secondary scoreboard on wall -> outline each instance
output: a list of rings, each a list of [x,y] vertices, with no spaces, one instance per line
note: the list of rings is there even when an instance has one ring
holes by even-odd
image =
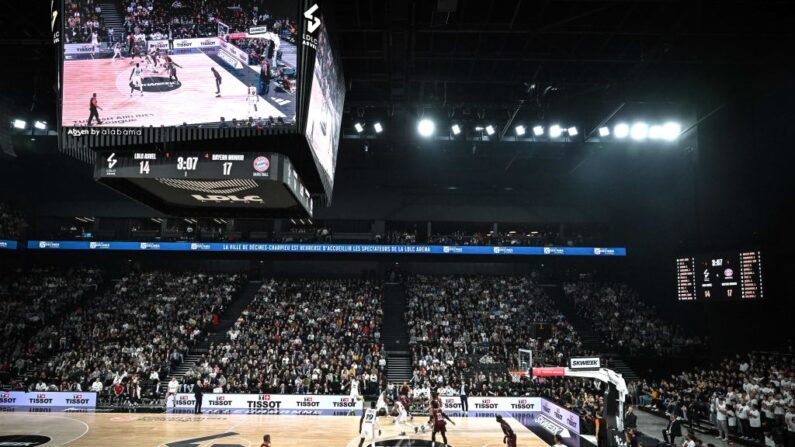
[[[142,198],[170,214],[189,216],[198,213],[210,216],[277,216],[292,215],[297,212],[311,215],[313,208],[311,196],[287,157],[277,153],[181,152],[125,152],[104,151],[97,154],[94,177],[97,181],[133,197]]]
[[[738,251],[715,253],[681,257],[676,259],[677,295],[679,301],[750,301],[764,298],[764,287],[761,251]]]

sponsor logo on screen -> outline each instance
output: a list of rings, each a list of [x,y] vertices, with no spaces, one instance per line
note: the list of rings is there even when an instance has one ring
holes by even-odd
[[[90,131],[87,129],[82,129],[70,128],[67,132],[68,137],[69,136],[76,137],[86,136],[90,134]]]
[[[5,392],[0,392],[0,403],[5,404],[12,404],[16,403],[16,397],[12,397],[11,393]]]
[[[297,401],[296,402],[296,406],[299,407],[318,407],[320,403],[319,401],[315,401],[312,397],[306,397],[301,400]]]
[[[559,247],[544,247],[543,251],[544,255],[563,255],[564,253],[564,249]]]
[[[553,435],[560,435],[563,437],[570,437],[570,435],[566,429],[556,424],[555,422],[543,415],[538,415],[535,420],[537,424]]]
[[[171,80],[166,77],[154,76],[156,77],[146,77],[142,79],[142,87],[143,91],[153,93],[161,93],[176,90],[182,86],[181,82],[177,80]],[[130,88],[138,89],[132,79],[129,83]]]
[[[60,243],[55,241],[39,241],[38,245],[40,249],[56,249],[60,248]]]
[[[313,4],[309,9],[304,12],[304,16],[307,20],[307,31],[310,33],[314,33],[320,27],[321,23],[320,18],[315,16],[315,14],[319,8],[317,4]]]
[[[356,404],[355,400],[348,397],[343,397],[339,399],[340,400],[332,403],[335,408],[353,408],[357,405]]]
[[[492,403],[491,399],[483,399],[479,402],[474,403],[474,408],[477,409],[496,409],[498,405],[497,403]]]
[[[207,195],[193,194],[192,197],[196,200],[202,203],[232,203],[237,204],[241,203],[245,204],[254,203],[264,203],[264,201],[259,195],[251,195],[240,197],[233,195]]]
[[[0,447],[36,447],[47,443],[51,441],[51,438],[46,436],[38,435],[17,434],[15,435],[8,435],[0,436]]]
[[[51,404],[53,400],[53,398],[48,397],[46,393],[40,393],[33,397],[28,399],[30,404]]]
[[[270,166],[270,162],[268,158],[264,156],[259,156],[253,161],[253,165],[254,169],[258,172],[264,172],[268,170]]]
[[[526,399],[519,399],[516,403],[512,403],[511,406],[512,409],[519,409],[532,410],[535,408],[535,404],[530,402]]]
[[[81,395],[83,394],[74,394],[70,397],[67,397],[65,400],[66,404],[71,405],[87,405],[90,401],[90,399],[86,396]]]
[[[283,403],[279,400],[272,400],[272,396],[267,394],[262,395],[258,395],[257,400],[247,400],[246,402],[249,409],[265,409],[276,410],[280,409],[281,403]]]
[[[455,399],[453,398],[447,398],[444,403],[445,408],[461,408],[462,404]]]
[[[161,247],[159,243],[145,242],[140,244],[140,249],[143,250],[160,250]]]
[[[232,404],[232,400],[227,400],[226,396],[216,396],[218,397],[213,397],[208,401],[208,405],[211,406],[231,406]]]
[[[111,247],[110,243],[104,242],[93,242],[93,241],[89,243],[89,248],[92,249],[110,249]]]
[[[600,358],[570,358],[570,369],[596,369],[600,368]]]
[[[191,243],[191,247],[190,245],[191,250],[210,250],[211,248],[212,247],[208,244],[202,243]]]

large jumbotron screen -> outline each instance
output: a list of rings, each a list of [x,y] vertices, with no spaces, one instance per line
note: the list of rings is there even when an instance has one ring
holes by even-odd
[[[219,125],[222,121],[281,120],[288,124],[295,121],[299,70],[297,66],[298,4],[295,0],[107,0],[102,2],[85,0],[66,0],[64,4],[63,66],[61,122],[64,127],[150,127],[192,125]]]
[[[331,37],[326,26],[326,20],[322,20],[318,32],[318,39],[309,106],[307,114],[306,136],[312,151],[317,161],[329,183],[333,183],[345,94],[345,84],[342,70],[334,53],[335,46],[331,42]]]

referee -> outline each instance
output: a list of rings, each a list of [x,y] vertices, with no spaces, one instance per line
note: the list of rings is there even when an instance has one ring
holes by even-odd
[[[194,395],[195,401],[195,409],[194,414],[202,414],[201,408],[202,410],[203,392],[203,384],[201,379],[197,379],[197,380],[193,388]]]
[[[87,123],[88,126],[91,126],[93,118],[97,118],[96,119],[97,124],[102,124],[98,114],[98,110],[102,110],[102,108],[98,106],[97,96],[94,92],[90,100],[89,106],[90,114]]]

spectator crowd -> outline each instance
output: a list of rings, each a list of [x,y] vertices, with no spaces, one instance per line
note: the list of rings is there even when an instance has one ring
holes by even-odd
[[[573,327],[555,307],[552,300],[543,289],[525,277],[497,276],[413,276],[406,281],[409,300],[405,320],[408,327],[415,371],[413,381],[418,384],[428,382],[434,387],[450,386],[455,389],[461,382],[467,383],[473,392],[485,395],[504,395],[522,391],[526,384],[509,374],[509,369],[519,369],[518,349],[532,349],[534,365],[561,365],[570,355],[582,352],[582,346]]]
[[[97,291],[102,282],[101,271],[94,269],[79,269],[63,270],[34,268],[29,270],[18,270],[7,272],[0,280],[0,373],[4,377],[0,382],[8,383],[13,375],[20,375],[39,362],[47,351],[61,346],[62,337],[50,329],[63,315],[82,303]]]
[[[116,1],[112,2],[116,10],[123,18],[122,29],[115,30],[107,26],[103,18],[103,12],[98,0],[67,0],[65,7],[65,43],[90,43],[95,32],[98,42],[124,42],[130,34],[137,41],[214,37],[219,35],[218,22],[222,23],[229,27],[228,32],[244,32],[254,26],[266,26],[269,31],[294,40],[297,33],[296,24],[286,17],[278,17],[266,9],[260,7],[261,2],[254,0],[240,0],[233,3],[223,0],[146,0]]]
[[[380,329],[382,320],[381,289],[369,281],[357,280],[270,280],[264,282],[255,298],[242,313],[223,340],[212,345],[209,352],[186,378],[188,382],[201,378],[216,392],[234,392],[297,394],[348,394],[351,380],[358,380],[361,384],[360,391],[376,393],[383,380],[385,363],[380,340]]]
[[[573,301],[577,314],[588,321],[593,329],[601,336],[607,346],[632,355],[653,355],[658,356],[679,355],[696,351],[704,346],[700,338],[690,336],[680,327],[662,319],[657,313],[653,306],[642,300],[638,294],[626,284],[603,283],[588,281],[580,281],[564,284],[564,294]]]
[[[38,361],[26,366],[35,371],[35,377],[30,377],[27,386],[29,390],[51,389],[100,391],[100,396],[110,396],[112,386],[121,383],[125,389],[133,383],[155,394],[160,380],[168,376],[173,368],[180,364],[188,350],[202,335],[214,330],[224,309],[230,302],[242,279],[240,275],[211,275],[192,273],[154,272],[137,272],[126,275],[102,295],[92,300],[81,301],[76,309],[59,320],[46,325],[39,336],[31,341]]]
[[[660,381],[643,381],[633,385],[634,398],[640,404],[656,411],[664,412],[680,419],[691,427],[705,422],[717,429],[718,437],[725,440],[734,439],[753,441],[767,445],[785,445],[795,439],[795,361],[792,353],[753,353],[746,356],[737,355],[726,359],[712,367],[700,368],[680,373]]]
[[[19,240],[24,235],[27,224],[23,215],[2,202],[0,202],[0,239]]]

